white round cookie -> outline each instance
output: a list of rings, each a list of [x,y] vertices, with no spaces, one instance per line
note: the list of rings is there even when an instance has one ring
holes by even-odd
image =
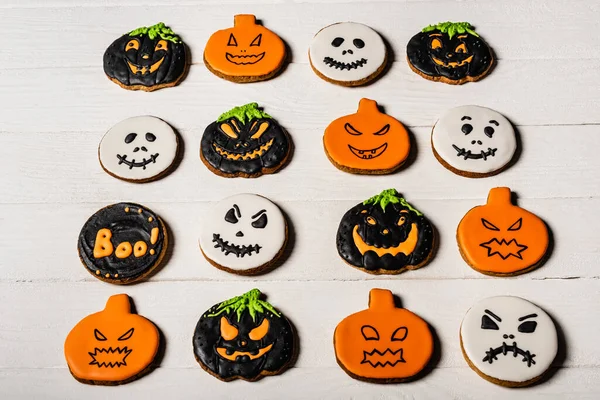
[[[343,82],[360,81],[369,77],[381,68],[386,61],[387,53],[386,47],[380,35],[370,27],[359,23],[349,22],[342,22],[325,27],[315,35],[309,49],[310,60],[314,69],[327,78],[334,81]]]
[[[286,221],[280,209],[272,202],[266,198],[255,194],[238,194],[222,200],[213,207],[203,220],[199,243],[205,257],[219,268],[233,273],[246,274],[257,273],[279,256],[287,240],[287,228]]]
[[[465,355],[473,366],[481,373],[493,380],[503,381],[498,383],[513,386],[522,386],[532,383],[549,369],[557,354],[558,347],[557,330],[552,320],[544,310],[522,298],[510,296],[500,296],[482,299],[469,310],[463,320],[460,330],[461,346]]]
[[[178,138],[172,127],[161,119],[151,116],[138,116],[121,121],[111,128],[104,136],[99,146],[99,159],[102,166],[110,175],[128,181],[149,181],[162,175],[173,164],[177,154],[178,144]]]
[[[491,109],[479,106],[466,105],[447,110],[437,122],[432,131],[432,143],[435,151],[441,159],[453,168],[464,173],[487,175],[500,170],[511,161],[517,148],[516,136],[512,124],[501,114]]]

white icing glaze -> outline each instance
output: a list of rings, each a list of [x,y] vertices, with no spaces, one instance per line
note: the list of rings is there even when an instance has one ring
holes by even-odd
[[[542,375],[550,366],[556,356],[558,348],[557,333],[554,323],[544,310],[522,298],[510,296],[499,296],[484,299],[475,304],[467,313],[462,322],[460,332],[464,353],[475,367],[486,375],[499,380],[517,383],[524,382]],[[515,358],[512,349],[505,355],[501,352],[493,359],[491,365],[487,360],[483,361],[490,349],[501,348],[504,342],[511,347],[515,341],[518,348],[525,352],[529,351],[535,363],[529,366],[523,355],[518,354]],[[527,322],[531,326],[533,322],[538,323],[532,333],[519,332],[519,326]],[[499,329],[482,329],[484,315],[496,324]],[[486,309],[502,320],[500,321],[485,311]],[[530,316],[520,322],[519,318]],[[508,335],[514,335],[513,339]],[[538,315],[533,318],[532,314]]]
[[[165,122],[158,118],[150,116],[138,116],[121,121],[111,128],[103,137],[99,147],[99,158],[102,165],[109,173],[119,178],[127,180],[149,180],[161,174],[173,164],[177,153],[178,141],[174,130]],[[138,166],[132,166],[127,164],[134,161]],[[145,164],[145,167],[139,163]]]
[[[207,257],[220,265],[230,269],[241,271],[257,268],[268,263],[274,259],[285,244],[286,238],[286,221],[280,209],[269,200],[261,196],[253,194],[239,194],[224,199],[217,203],[204,218],[199,241],[202,250]],[[222,247],[216,246],[215,233],[230,245],[243,246],[259,246],[259,251],[239,256],[234,252],[227,253]],[[266,218],[267,223],[263,228],[257,227],[261,218]],[[226,220],[227,215],[235,217],[231,223]],[[266,212],[256,215],[262,210]],[[244,236],[239,236],[241,232]]]
[[[379,69],[386,60],[386,47],[380,35],[371,28],[362,24],[350,22],[342,22],[325,27],[315,35],[309,49],[309,54],[312,66],[323,75],[332,80],[346,82],[359,81],[368,77]],[[331,66],[324,61],[326,57],[349,65],[365,58],[366,62],[357,68],[343,69]],[[355,43],[356,38],[360,40],[365,44],[362,48],[357,47]],[[336,43],[337,47],[332,44],[338,38]],[[339,44],[341,38],[344,41]]]
[[[436,152],[444,161],[454,168],[461,171],[484,174],[491,173],[500,169],[510,162],[513,157],[517,147],[514,129],[508,120],[498,112],[484,107],[469,105],[457,107],[449,110],[443,114],[434,127],[432,133],[432,142]],[[463,132],[462,127],[467,124],[473,128],[467,135]],[[473,156],[481,157],[477,159],[465,158],[465,154],[469,150]],[[493,132],[491,139],[484,131],[487,127],[492,128]],[[453,146],[465,150],[461,154]],[[486,157],[481,156],[483,150]],[[498,125],[489,122],[496,121]],[[470,117],[470,120],[464,117]]]

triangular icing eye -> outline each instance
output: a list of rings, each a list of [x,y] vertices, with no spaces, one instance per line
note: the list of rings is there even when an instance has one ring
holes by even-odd
[[[227,46],[233,46],[237,47],[238,45],[235,36],[231,33],[228,41]]]
[[[497,324],[487,315],[483,315],[482,317],[481,328],[482,329],[499,330],[499,328]]]
[[[248,335],[250,339],[255,341],[260,340],[267,334],[269,330],[270,324],[269,320],[266,318],[264,318],[260,325],[257,327],[251,330]]]
[[[236,338],[238,334],[238,329],[234,326],[230,324],[227,318],[223,316],[220,320],[220,330],[221,336],[223,339],[228,341],[232,340]]]
[[[252,222],[251,225],[255,228],[262,229],[266,227],[268,222],[267,214],[266,213],[262,213],[259,218]],[[254,219],[257,216],[253,216]]]
[[[400,327],[396,329],[392,335],[391,340],[394,341],[404,341],[408,334],[408,328],[404,327]]]
[[[227,222],[234,224],[238,222],[238,219],[236,215],[236,210],[234,209],[235,205],[230,209],[229,209],[224,218]]]
[[[379,340],[380,338],[379,334],[375,328],[369,325],[365,325],[361,327],[361,332],[365,340]]]
[[[390,125],[388,124],[387,123],[384,127],[377,131],[378,132],[373,133],[373,135],[381,136],[386,134],[389,130],[390,129]]]
[[[508,228],[509,231],[516,231],[520,229],[522,225],[522,218],[519,218],[515,223]]]
[[[134,328],[131,328],[121,336],[117,339],[120,341],[122,341],[127,340],[131,338],[134,332]]]
[[[351,124],[347,123],[344,126],[345,129],[349,134],[354,135],[362,135],[362,132],[359,131],[354,128]]]
[[[262,33],[255,38],[253,40],[250,45],[251,46],[259,46],[261,45],[262,37]]]
[[[95,338],[99,341],[106,341],[107,339],[98,329],[94,329],[94,334]]]
[[[537,326],[537,322],[535,321],[528,321],[521,323],[518,327],[518,331],[522,333],[533,333],[535,330]]]
[[[490,222],[483,218],[481,218],[481,221],[484,227],[490,230],[497,231],[499,231],[499,228],[494,225]]]

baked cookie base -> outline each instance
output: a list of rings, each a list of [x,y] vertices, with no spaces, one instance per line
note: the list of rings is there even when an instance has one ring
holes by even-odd
[[[383,62],[379,68],[373,73],[365,78],[357,81],[340,81],[332,79],[326,76],[320,72],[314,67],[311,59],[310,54],[308,54],[309,62],[314,73],[322,79],[328,82],[342,86],[347,87],[354,87],[366,85],[374,81],[383,73],[386,68],[388,64],[389,58],[389,53],[386,47],[386,53],[385,58]]]
[[[209,71],[220,78],[233,82],[238,83],[249,83],[263,81],[268,80],[273,78],[283,71],[288,55],[287,50],[286,53],[282,59],[282,61],[273,71],[268,73],[264,75],[244,76],[234,76],[225,74],[213,68],[203,54],[203,60],[205,65]]]
[[[475,76],[468,76],[462,79],[458,80],[452,80],[447,78],[443,76],[432,76],[425,74],[412,65],[407,55],[406,59],[408,64],[412,71],[424,78],[431,81],[440,82],[452,85],[461,85],[468,82],[475,82],[480,80],[487,76],[492,69],[495,63],[495,59],[493,56],[489,66],[482,74]]]

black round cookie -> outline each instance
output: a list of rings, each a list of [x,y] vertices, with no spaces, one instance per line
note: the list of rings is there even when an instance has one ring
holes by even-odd
[[[371,274],[396,274],[421,267],[429,261],[433,253],[435,239],[433,227],[423,214],[414,208],[393,189],[389,189],[355,206],[345,213],[338,228],[336,242],[339,255],[350,265]]]
[[[290,323],[283,314],[267,302],[260,299],[261,293],[257,288],[246,293],[213,306],[202,315],[196,326],[193,337],[193,346],[196,359],[204,370],[222,381],[230,381],[236,379],[255,381],[267,375],[274,375],[283,371],[295,357],[296,347],[295,333]]]
[[[80,259],[88,271],[97,278],[110,283],[121,284],[126,284],[141,280],[160,264],[166,251],[168,240],[165,225],[157,215],[146,207],[132,203],[118,203],[101,209],[89,218],[82,228],[78,241],[78,248]]]

